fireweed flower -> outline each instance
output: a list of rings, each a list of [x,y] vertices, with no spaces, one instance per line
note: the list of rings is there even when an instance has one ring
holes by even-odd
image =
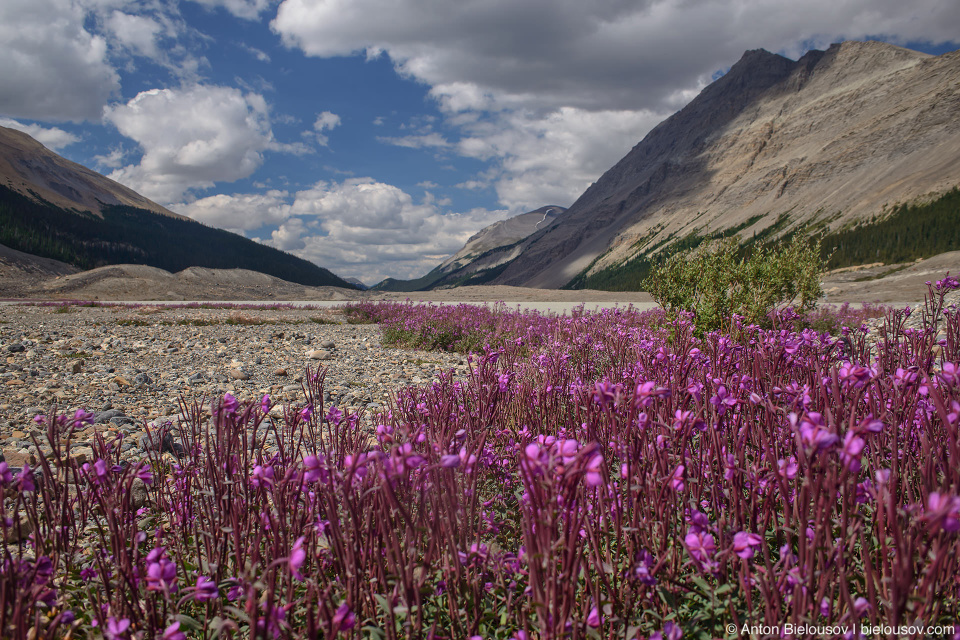
[[[194,600],[201,602],[209,601],[217,598],[219,594],[217,586],[210,578],[201,575],[197,579],[196,585],[194,589]]]
[[[925,518],[935,525],[950,533],[954,533],[960,530],[960,497],[944,495],[937,492],[933,492],[928,495]]]
[[[586,621],[587,626],[594,628],[598,628],[602,623],[602,616],[597,606],[593,606],[589,612]]]
[[[124,618],[118,621],[115,617],[110,617],[108,620],[107,626],[105,633],[107,640],[122,640],[128,637],[127,635],[127,631],[131,625],[131,620]]]
[[[262,399],[260,405],[261,411],[265,414],[269,412],[271,407],[271,398],[269,394],[265,394]]]
[[[579,445],[577,441],[573,439],[567,439],[561,441],[557,447],[563,463],[565,465],[569,465],[576,459],[576,455],[579,449]]]
[[[176,564],[165,557],[165,549],[162,547],[155,547],[148,555],[146,560],[147,564],[147,573],[146,582],[148,591],[159,591],[172,593],[177,591],[177,569]]]
[[[301,535],[295,542],[291,551],[290,555],[286,560],[287,566],[294,578],[299,581],[303,581],[303,576],[299,571],[306,558],[306,552],[302,547],[305,537]]]
[[[181,622],[177,621],[165,628],[161,640],[186,640],[186,636],[184,632],[179,631],[180,623]]]
[[[271,466],[256,465],[250,478],[251,484],[255,487],[269,488],[273,486],[275,473],[274,468]]]
[[[450,454],[441,456],[440,462],[440,466],[444,468],[454,468],[459,467],[461,463],[461,459],[459,455],[454,454]]]
[[[711,534],[704,531],[696,531],[692,528],[685,536],[684,541],[692,557],[699,562],[704,563],[710,561],[716,549],[715,539]]]
[[[845,437],[840,457],[843,463],[851,472],[856,473],[860,471],[861,467],[861,457],[862,451],[866,442],[852,431],[848,431]]]
[[[674,471],[671,477],[670,482],[671,488],[678,492],[682,492],[685,487],[684,477],[685,475],[685,465],[680,464]]]
[[[352,629],[355,624],[355,615],[350,609],[347,603],[343,602],[338,608],[333,617],[333,625],[340,631],[346,631]]]
[[[343,413],[338,407],[332,406],[329,410],[327,414],[327,421],[334,427],[338,426],[341,422],[343,417]]]
[[[633,572],[633,577],[645,585],[650,586],[656,585],[657,581],[652,572],[656,564],[652,554],[645,549],[639,552],[637,562]]]
[[[151,485],[153,482],[153,476],[152,471],[148,463],[142,463],[137,466],[135,474],[137,478],[138,478],[142,481],[147,485]]]
[[[311,484],[319,480],[325,480],[327,476],[325,466],[323,462],[322,456],[308,455],[303,460],[303,479],[306,484]]]
[[[306,406],[300,412],[300,417],[304,422],[308,422],[311,418],[314,410],[311,404]]]
[[[734,535],[733,548],[734,552],[740,557],[744,559],[750,559],[754,557],[756,548],[762,546],[763,540],[760,535],[753,533],[741,531]]]
[[[0,462],[0,487],[5,487],[13,482],[13,475],[9,469],[8,463],[4,462]]]
[[[831,433],[824,424],[822,414],[815,412],[804,413],[800,419],[795,413],[789,414],[788,418],[793,426],[798,429],[802,442],[805,446],[810,447],[817,451],[831,447],[838,442],[839,438],[836,434]]]
[[[600,469],[604,458],[598,453],[590,458],[586,467],[585,480],[588,485],[592,487],[596,487],[603,484],[603,477]]]
[[[82,408],[76,410],[75,414],[73,419],[75,423],[80,425],[87,424],[92,424],[95,414],[91,412],[86,411]]]
[[[945,362],[942,367],[942,370],[939,372],[938,377],[944,386],[950,388],[956,387],[960,382],[960,368],[957,364],[950,362]]]
[[[36,491],[36,486],[34,480],[34,476],[28,464],[24,466],[19,474],[18,473],[17,479],[20,491],[24,493]]]
[[[658,387],[654,381],[647,381],[638,384],[635,390],[633,401],[637,406],[646,407],[650,406],[653,402],[655,398],[665,398],[670,397],[671,393],[670,389],[663,387]]]
[[[735,406],[738,402],[727,390],[725,386],[721,385],[717,388],[716,394],[710,398],[710,402],[716,409],[718,415],[723,415],[729,407]]]
[[[679,640],[684,636],[681,628],[671,621],[668,621],[664,626],[662,630],[654,633],[650,636],[650,640]]]
[[[228,392],[224,396],[220,406],[222,412],[227,415],[232,415],[236,413],[239,407],[239,402],[233,395]]]
[[[842,384],[854,388],[860,388],[867,384],[877,373],[873,370],[861,365],[855,365],[849,362],[845,362],[838,370],[838,374]]]

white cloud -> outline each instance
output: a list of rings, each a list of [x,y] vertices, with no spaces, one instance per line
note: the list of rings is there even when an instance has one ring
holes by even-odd
[[[377,136],[377,140],[380,142],[397,146],[417,149],[422,148],[443,148],[451,146],[451,143],[445,139],[442,135],[434,132],[423,135],[413,135],[398,137]]]
[[[114,148],[109,153],[102,155],[95,155],[93,158],[94,162],[100,167],[116,169],[122,166],[126,153],[122,148]]]
[[[879,36],[894,42],[959,42],[956,28],[960,21],[960,4],[953,0],[927,0],[921,4],[890,0],[796,0],[786,11],[781,0],[667,0],[647,1],[502,0],[450,2],[439,0],[283,0],[271,25],[285,45],[312,56],[389,55],[399,73],[425,84],[447,118],[445,124],[463,132],[455,147],[460,154],[492,162],[499,171],[495,184],[501,204],[515,210],[549,203],[568,204],[659,121],[692,99],[716,71],[737,61],[745,50],[762,47],[796,57],[810,46],[822,47],[834,41]],[[379,138],[382,142],[415,148],[445,146],[441,135],[419,131],[417,136]]]
[[[430,197],[419,203],[399,188],[366,177],[335,182],[321,182],[296,194],[290,210],[291,218],[271,240],[275,245],[294,248],[294,253],[345,275],[355,275],[368,282],[375,282],[387,276],[405,278],[421,276],[460,248],[477,230],[507,216],[507,212],[478,209],[463,213],[442,212]]]
[[[195,85],[181,89],[156,89],[142,92],[125,104],[114,105],[105,110],[103,118],[115,126],[123,135],[136,141],[144,151],[139,164],[126,166],[113,172],[110,177],[159,202],[168,203],[179,200],[188,189],[212,187],[216,181],[232,181],[250,176],[262,163],[264,150],[288,150],[274,142],[265,101],[259,94],[244,94],[235,88]]]
[[[692,86],[701,75],[711,73],[725,61],[736,61],[744,50],[762,47],[777,51],[806,42],[884,35],[899,41],[957,41],[960,6],[953,0],[927,0],[921,4],[890,0],[796,0],[786,11],[781,0],[673,0],[645,1],[501,0],[454,2],[439,0],[283,0],[271,25],[286,45],[316,56],[340,56],[363,52],[386,52],[401,71],[433,87],[436,95],[451,100],[451,110],[527,107],[571,106],[589,109],[664,109],[664,96]]]
[[[252,55],[259,61],[265,63],[271,63],[271,57],[264,51],[260,49],[244,44],[240,44],[241,48],[242,48]]]
[[[350,178],[339,182],[321,182],[293,194],[278,189],[259,194],[221,194],[170,206],[175,211],[207,224],[239,233],[264,230],[270,237],[256,240],[312,261],[341,275],[356,276],[368,282],[376,282],[386,277],[412,278],[423,275],[461,247],[478,229],[509,216],[508,211],[477,209],[462,213],[441,210],[451,202],[447,198],[436,200],[428,191],[419,203],[398,187],[367,178]]]
[[[417,182],[417,186],[426,189],[434,189],[440,186],[439,184],[430,180],[426,180],[418,183]]]
[[[342,121],[338,115],[328,111],[319,112],[314,124],[314,129],[319,132],[326,130],[330,130],[340,125]]]
[[[17,130],[26,133],[51,150],[57,151],[71,144],[78,142],[81,139],[77,136],[57,127],[45,127],[35,124],[25,124],[9,118],[0,117],[0,126]]]
[[[221,7],[233,15],[240,18],[250,20],[257,20],[262,12],[275,3],[273,0],[193,0],[209,9]]]
[[[271,190],[263,194],[236,194],[232,195],[220,194],[199,199],[192,202],[170,205],[172,210],[209,225],[237,232],[258,229],[264,226],[280,224],[290,216],[290,206],[288,202],[288,192],[279,190]]]
[[[158,57],[157,38],[163,27],[155,20],[146,16],[128,14],[115,9],[106,22],[106,26],[124,47],[141,55],[152,58]]]
[[[0,85],[0,113],[8,116],[45,120],[82,120],[99,118],[103,106],[114,93],[119,91],[119,77],[109,62],[107,41],[83,27],[87,12],[81,4],[73,0],[3,0],[0,4]]]
[[[493,159],[495,171],[481,180],[469,180],[459,186],[470,189],[486,188],[492,180],[501,204],[515,212],[532,209],[548,204],[570,205],[599,176],[617,162],[662,118],[662,114],[646,111],[605,111],[593,112],[571,107],[566,107],[541,116],[527,112],[508,111],[497,115],[494,119],[463,128],[469,134],[458,143],[458,150],[462,155],[483,160]]]
[[[314,129],[313,134],[320,145],[327,146],[329,142],[329,138],[321,132],[327,130],[331,130],[341,124],[341,120],[338,115],[328,111],[324,111],[318,114],[313,126]]]

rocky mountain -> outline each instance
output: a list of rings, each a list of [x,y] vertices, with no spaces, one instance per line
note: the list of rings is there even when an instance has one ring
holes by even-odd
[[[518,257],[523,249],[523,241],[534,233],[549,226],[566,208],[554,205],[548,205],[487,226],[472,236],[462,248],[423,277],[413,280],[386,279],[373,288],[384,291],[419,291],[454,286],[483,284],[498,275],[503,267]]]
[[[183,218],[126,187],[77,163],[68,160],[51,151],[27,134],[10,128],[0,127],[0,184],[14,191],[38,201],[42,200],[62,208],[99,213],[104,205],[126,205],[169,216]]]
[[[209,227],[172,212],[112,180],[50,151],[28,135],[11,129],[0,127],[0,243],[10,249],[88,269],[115,264],[147,265],[171,272],[179,272],[190,267],[203,267],[215,269],[247,269],[306,286],[334,286],[352,289],[356,287],[323,268],[307,261],[226,231]]]
[[[824,51],[812,50],[796,61],[763,50],[749,51],[723,76],[708,86],[691,103],[656,127],[547,228],[539,230],[522,242],[519,254],[491,283],[548,288],[562,287],[575,279],[588,284],[593,276],[674,247],[688,238],[738,233],[743,237],[779,234],[804,224],[837,230],[888,212],[896,205],[942,193],[960,184],[960,51],[932,56],[878,42],[843,42]]]

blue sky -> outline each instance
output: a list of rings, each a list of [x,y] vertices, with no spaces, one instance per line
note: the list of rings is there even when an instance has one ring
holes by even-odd
[[[687,102],[749,49],[764,48],[795,58],[808,49],[847,39],[880,39],[935,54],[960,48],[960,4],[953,0],[796,0],[785,5],[781,0],[593,0],[29,0],[3,0],[0,11],[0,125],[23,129],[60,154],[100,171],[180,213],[300,255],[347,277],[358,277],[371,285],[385,277],[419,277],[459,248],[475,231],[497,220],[548,204],[567,206],[658,123]]]

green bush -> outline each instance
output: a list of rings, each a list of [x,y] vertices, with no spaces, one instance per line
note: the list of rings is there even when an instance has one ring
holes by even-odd
[[[732,237],[701,246],[694,250],[673,255],[654,271],[645,283],[646,290],[672,315],[682,310],[693,312],[699,332],[727,328],[733,314],[744,317],[749,323],[768,324],[770,312],[779,307],[792,306],[800,313],[810,310],[822,294],[820,277],[825,269],[825,260],[821,258],[820,241],[796,235],[791,241],[775,247],[757,246],[745,257],[737,237]]]

